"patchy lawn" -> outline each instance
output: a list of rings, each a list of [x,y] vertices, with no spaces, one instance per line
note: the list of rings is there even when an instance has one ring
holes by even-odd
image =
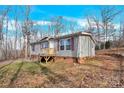
[[[124,76],[123,69],[121,73],[120,70],[119,59],[111,56],[105,56],[101,55],[103,56],[98,56],[94,58],[88,59],[86,60],[85,64],[73,64],[65,62],[49,62],[46,64],[35,62],[16,61],[7,63],[8,64],[0,64],[0,87],[124,87],[123,80],[123,79]],[[121,85],[120,83],[121,81]]]

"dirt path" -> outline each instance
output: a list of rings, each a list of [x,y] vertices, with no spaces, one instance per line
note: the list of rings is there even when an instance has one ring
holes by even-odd
[[[9,64],[14,62],[16,60],[6,60],[4,61],[0,61],[0,65],[4,65]]]

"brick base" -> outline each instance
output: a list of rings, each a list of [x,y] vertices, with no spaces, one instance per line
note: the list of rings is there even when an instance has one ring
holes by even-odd
[[[71,57],[55,57],[55,62],[61,62],[74,63],[78,63],[77,60],[77,58]]]
[[[85,58],[81,58],[71,57],[64,57],[56,56],[55,58],[54,56],[54,61],[57,62],[61,62],[74,63],[79,63],[80,64],[85,62]],[[39,56],[37,55],[31,55],[31,60],[35,61],[39,61]]]
[[[78,63],[83,64],[81,63],[85,63],[85,58],[78,58]]]

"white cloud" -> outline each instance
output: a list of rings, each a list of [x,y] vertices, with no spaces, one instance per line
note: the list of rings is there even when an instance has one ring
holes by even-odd
[[[16,26],[16,21],[14,20],[9,20],[8,23],[8,30],[11,31],[15,31],[16,29],[15,24]],[[6,28],[7,26],[7,21],[5,19],[3,27]],[[20,25],[21,27],[21,22],[19,21],[18,21],[17,25],[18,29],[17,27],[18,30]]]
[[[88,22],[86,18],[82,18],[81,20],[81,18],[69,17],[66,16],[64,17],[63,18],[71,22],[76,22],[79,27],[83,27],[83,28],[87,29],[88,25],[89,26]],[[114,24],[114,29],[118,30],[120,28],[120,24],[114,23],[113,26]],[[92,27],[97,28],[96,25],[96,23],[92,20],[90,20],[90,21],[92,25]],[[101,30],[102,28],[102,24],[103,26],[102,22],[99,22],[100,26]]]
[[[79,18],[69,17],[64,16],[66,17],[62,17],[65,19],[71,22],[76,22],[79,26],[84,27],[88,25],[87,20],[82,18],[83,19]]]
[[[88,25],[87,19],[85,18],[80,19],[82,18],[69,17],[65,16],[63,18],[71,22],[76,22],[77,24],[77,26],[82,27],[86,29],[87,29]],[[41,20],[37,21],[32,21],[34,22],[34,26],[35,25],[45,26],[54,24],[55,23],[48,21],[44,20]],[[15,20],[9,20],[8,23],[8,30],[11,31],[15,31],[16,30],[15,24],[16,24]],[[121,24],[114,24],[114,28],[117,29],[119,29],[120,25]],[[17,29],[20,29],[21,27],[21,21],[18,21],[18,27],[17,25],[18,28]],[[96,29],[96,27],[95,23],[91,20],[91,25],[92,23],[94,28],[95,27]],[[4,22],[4,28],[6,28],[6,19]],[[100,23],[101,25],[103,24],[101,23]]]
[[[116,29],[120,29],[120,24],[114,24],[115,28]]]
[[[87,20],[85,19],[79,19],[78,21],[77,19],[77,24],[82,27],[84,27],[88,25]]]
[[[9,20],[8,23],[8,30],[11,31],[15,31],[16,30],[15,24],[16,26],[16,21],[14,20]],[[45,21],[42,20],[38,21],[34,21],[34,25],[38,25],[43,26],[48,25],[52,25],[52,22],[48,21]],[[21,21],[18,21],[17,26],[18,28],[17,29],[20,29],[21,27]],[[3,27],[4,26],[5,29],[7,27],[7,23],[5,19],[4,23]]]
[[[42,21],[36,21],[35,20],[34,25],[42,25],[40,26],[50,25],[53,23],[49,21],[45,21],[41,20]]]

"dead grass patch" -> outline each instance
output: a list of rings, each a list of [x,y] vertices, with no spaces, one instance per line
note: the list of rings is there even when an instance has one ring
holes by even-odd
[[[114,59],[113,57],[105,56],[97,56],[97,57],[86,59],[86,62],[83,64],[71,64],[67,62],[48,62],[47,64],[36,62],[29,62],[21,61],[15,62],[11,64],[0,65],[0,87],[73,87],[97,87],[118,87],[119,79],[119,67],[118,62],[120,62],[116,59],[117,60],[113,62],[112,60]],[[122,71],[122,78],[124,74]],[[120,86],[123,87],[124,85]]]

